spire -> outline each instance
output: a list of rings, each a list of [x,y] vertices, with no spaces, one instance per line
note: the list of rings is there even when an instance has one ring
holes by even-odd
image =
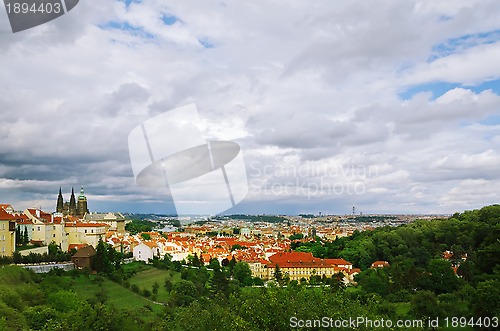
[[[76,207],[76,215],[80,217],[84,217],[87,212],[88,214],[87,199],[85,196],[83,186],[82,186],[80,191],[80,195],[79,195]]]
[[[64,202],[63,200],[61,187],[60,187],[58,196],[57,200],[56,211],[58,213],[63,213],[63,208]]]
[[[74,193],[74,189],[72,186],[72,191],[69,204],[69,214],[71,215],[75,215],[76,213],[76,202]]]

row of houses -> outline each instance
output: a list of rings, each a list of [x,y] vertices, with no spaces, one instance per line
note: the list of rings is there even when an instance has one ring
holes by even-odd
[[[351,263],[343,259],[322,259],[314,257],[311,252],[281,252],[271,255],[269,259],[251,260],[246,261],[249,265],[252,272],[252,276],[264,279],[272,279],[275,275],[277,268],[279,268],[283,277],[287,277],[292,281],[310,280],[313,276],[327,277],[329,278],[337,274],[343,274],[343,278],[346,283],[354,281],[354,276],[360,272],[361,269],[353,268]]]
[[[135,259],[147,262],[154,257],[162,258],[167,254],[171,255],[173,261],[180,261],[185,260],[190,256],[197,255],[203,264],[208,265],[212,258],[218,259],[221,264],[225,260],[232,260],[247,262],[252,272],[252,276],[266,280],[274,278],[276,268],[279,267],[284,277],[299,281],[303,279],[309,280],[312,276],[329,277],[339,273],[344,274],[344,282],[352,282],[355,275],[361,271],[352,267],[351,263],[342,259],[323,259],[315,258],[312,253],[300,252],[289,252],[290,246],[290,240],[276,240],[267,238],[263,240],[243,241],[239,238],[222,236],[214,237],[201,237],[188,234],[170,233],[166,238],[154,232],[146,233],[150,240],[140,240],[140,235],[134,238],[140,242],[133,247],[133,255]]]
[[[48,213],[36,208],[29,208],[21,212],[16,212],[11,205],[5,204],[0,204],[0,256],[11,256],[15,250],[16,246],[16,231],[26,238],[29,243],[38,246],[46,246],[53,242],[59,246],[63,251],[67,251],[74,247],[79,247],[89,245],[96,247],[100,239],[105,239],[107,233],[111,232],[118,233],[125,233],[125,219],[122,215],[117,213],[97,214],[87,214],[84,218],[80,218],[73,216],[64,216],[59,213]]]

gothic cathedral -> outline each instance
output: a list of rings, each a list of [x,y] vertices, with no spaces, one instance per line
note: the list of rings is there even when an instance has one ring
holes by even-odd
[[[70,200],[69,202],[64,202],[61,189],[60,187],[58,198],[57,201],[56,212],[61,213],[65,216],[69,215],[74,216],[80,217],[84,217],[85,214],[89,212],[87,205],[87,199],[84,194],[83,185],[80,190],[80,194],[77,201],[76,201],[73,187],[72,190]]]

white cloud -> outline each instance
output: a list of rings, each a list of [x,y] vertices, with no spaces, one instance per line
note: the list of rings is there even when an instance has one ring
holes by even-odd
[[[500,76],[496,63],[499,56],[499,41],[479,42],[450,50],[429,62],[436,55],[435,46],[457,38],[500,30],[499,8],[495,1],[380,1],[368,8],[363,0],[334,4],[329,1],[293,1],[286,5],[275,1],[241,2],[237,3],[181,1],[168,3],[158,0],[134,3],[126,7],[123,2],[108,0],[97,3],[83,1],[68,14],[43,26],[16,34],[4,33],[0,36],[0,103],[2,148],[0,152],[0,191],[5,202],[22,205],[27,201],[47,201],[43,206],[51,211],[57,188],[84,185],[100,208],[113,208],[122,196],[125,209],[138,210],[169,197],[134,186],[127,148],[127,136],[131,129],[154,115],[195,101],[206,126],[206,136],[238,140],[248,166],[250,178],[258,188],[274,184],[294,188],[277,194],[251,191],[243,208],[247,212],[283,212],[327,210],[340,213],[348,212],[354,199],[364,212],[451,212],[493,201],[498,175],[495,170],[500,142],[498,126],[485,124],[484,120],[499,114],[500,101],[497,90],[477,92],[466,86],[449,90],[434,100],[429,93],[420,93],[404,101],[396,93],[414,85],[441,81],[475,85]],[[284,165],[310,169],[326,168],[335,173],[317,176],[267,174],[264,169],[282,169]],[[165,25],[160,18],[166,14],[177,17],[175,24]],[[478,182],[493,187],[484,195],[477,193]],[[363,186],[363,195],[345,191],[354,185]],[[366,172],[355,176],[338,170],[354,168]],[[332,190],[338,183],[345,189],[341,194]],[[2,32],[9,29],[4,20],[0,20]],[[132,31],[116,28],[126,22]],[[204,49],[202,40],[214,45]],[[470,193],[459,194],[461,187]]]

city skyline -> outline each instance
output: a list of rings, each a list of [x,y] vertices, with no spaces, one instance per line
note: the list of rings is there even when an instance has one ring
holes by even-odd
[[[500,9],[495,1],[446,1],[437,3],[381,1],[368,9],[365,2],[297,1],[285,7],[268,0],[255,3],[164,3],[160,1],[107,1],[83,2],[62,17],[26,31],[11,34],[6,12],[0,11],[1,96],[0,202],[10,204],[17,210],[39,206],[46,211],[55,211],[59,187],[67,200],[70,187],[85,187],[89,210],[173,214],[176,209],[167,191],[136,186],[126,138],[133,128],[163,112],[195,102],[206,139],[233,141],[240,145],[248,176],[248,194],[244,200],[224,213],[271,214],[351,214],[353,205],[364,214],[448,214],[498,203],[500,182],[500,68],[497,64],[500,53]]]

